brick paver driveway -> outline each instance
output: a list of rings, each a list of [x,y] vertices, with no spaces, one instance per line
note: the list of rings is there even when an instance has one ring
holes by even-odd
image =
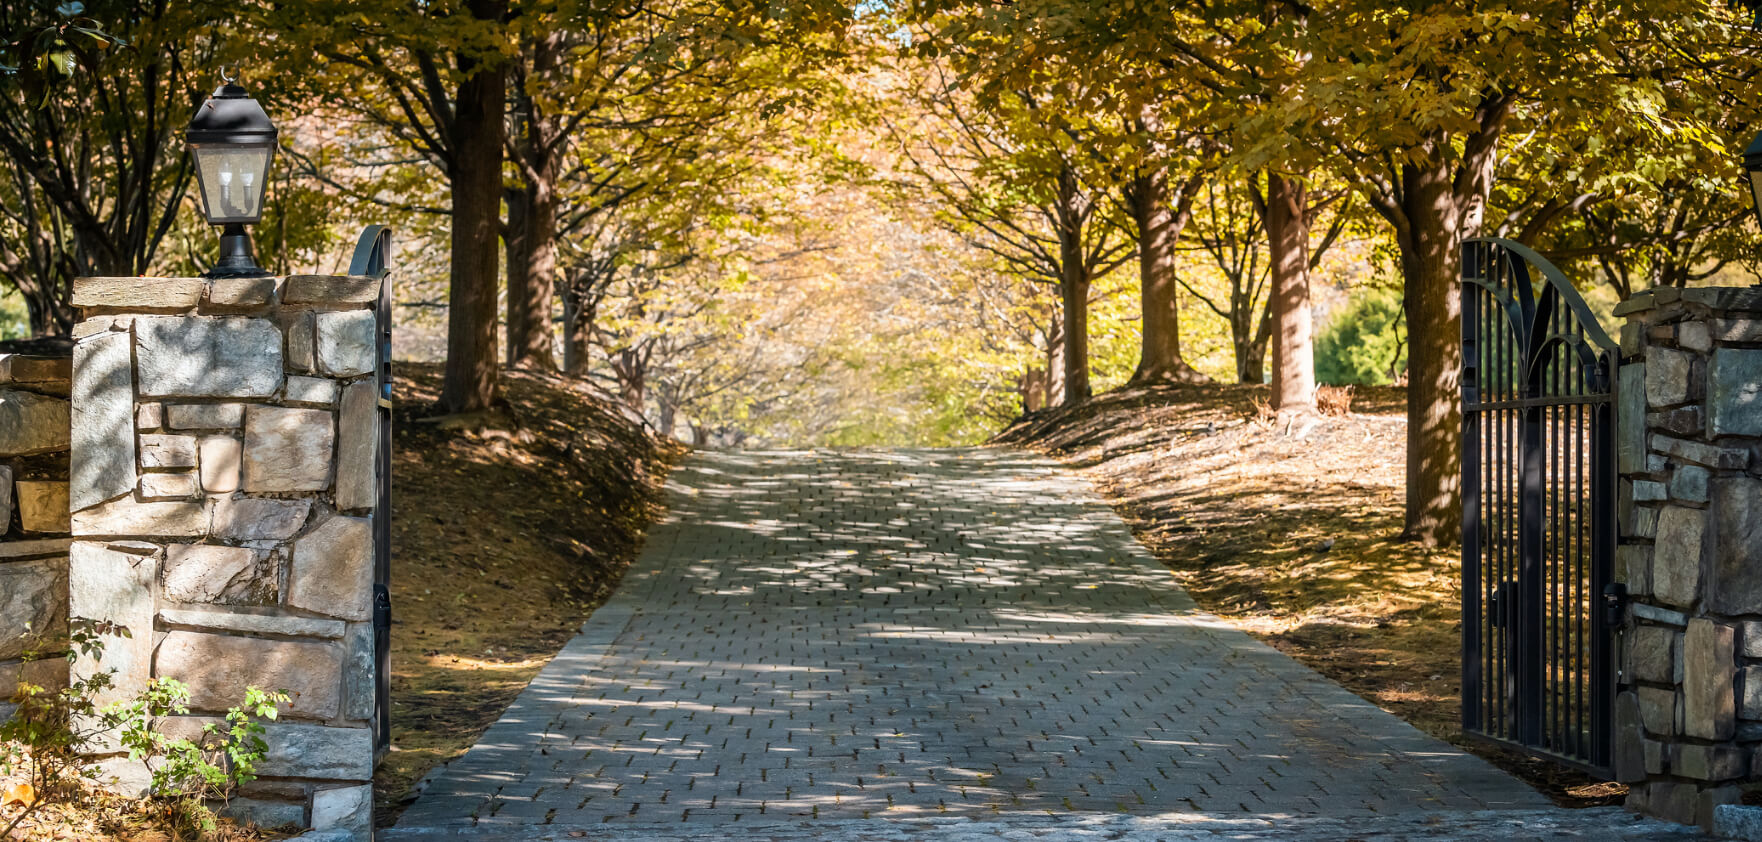
[[[1283,817],[1405,817],[1449,811],[1545,809],[1545,798],[1483,762],[1423,734],[1198,609],[1087,487],[1045,460],[1010,450],[702,453],[681,468],[671,482],[672,514],[655,532],[624,586],[469,753],[432,781],[400,823],[400,828],[465,828],[539,839],[540,826],[688,823],[693,836],[723,833],[702,824],[824,823],[827,830],[865,819],[906,820],[895,827],[940,827],[917,819],[959,817],[1083,821],[1174,813],[1226,821]]]

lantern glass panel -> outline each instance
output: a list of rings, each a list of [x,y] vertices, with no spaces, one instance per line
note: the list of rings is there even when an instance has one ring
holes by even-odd
[[[254,223],[260,220],[265,185],[274,151],[274,145],[257,145],[208,144],[195,148],[194,152],[205,212],[210,223]]]

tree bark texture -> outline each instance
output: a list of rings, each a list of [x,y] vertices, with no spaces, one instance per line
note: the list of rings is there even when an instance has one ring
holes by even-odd
[[[514,89],[516,138],[514,144],[521,184],[509,193],[510,229],[507,308],[507,365],[556,371],[552,314],[558,268],[558,215],[560,199],[557,189],[560,172],[560,125],[517,83]],[[544,79],[555,72],[563,42],[561,33],[552,33],[528,45],[533,76]],[[517,228],[513,225],[516,215],[522,222]]]
[[[1266,226],[1270,250],[1272,291],[1269,305],[1273,314],[1272,349],[1273,363],[1272,408],[1279,411],[1313,409],[1315,382],[1312,341],[1313,334],[1308,275],[1308,236],[1306,187],[1301,181],[1272,173],[1268,179],[1266,202]]]
[[[497,397],[497,299],[504,126],[505,71],[502,65],[460,60],[467,74],[457,93],[453,127],[454,153],[450,176],[452,191],[452,219],[447,358],[441,403],[449,413],[480,411],[489,408]],[[472,4],[473,13],[480,18],[500,20],[505,3],[481,2]]]
[[[1172,206],[1166,167],[1158,167],[1139,174],[1127,189],[1127,198],[1139,232],[1138,245],[1141,280],[1141,359],[1130,381],[1134,383],[1202,383],[1210,381],[1185,361],[1182,354],[1178,305],[1175,245],[1190,216],[1191,190],[1183,190],[1178,209]]]
[[[1408,364],[1408,445],[1405,536],[1437,547],[1456,541],[1460,531],[1460,324],[1461,312],[1458,288],[1461,212],[1448,170],[1442,167],[1410,168],[1406,172],[1408,232],[1397,238],[1405,284],[1404,307],[1410,338]]]

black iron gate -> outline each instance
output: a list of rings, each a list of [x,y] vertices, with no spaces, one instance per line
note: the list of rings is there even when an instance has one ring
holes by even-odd
[[[1612,639],[1618,625],[1622,593],[1611,583],[1617,526],[1614,391],[1620,351],[1567,279],[1541,256],[1516,242],[1477,238],[1462,245],[1463,403],[1463,723],[1466,732],[1595,773],[1608,772],[1614,680]]]
[[[377,497],[373,520],[376,555],[373,594],[373,619],[376,674],[375,739],[375,760],[380,759],[390,748],[390,643],[391,605],[389,591],[391,560],[390,540],[391,502],[392,402],[391,351],[392,323],[392,299],[390,275],[391,229],[380,225],[370,225],[363,229],[351,262],[350,275],[379,278],[381,282],[376,311],[379,364],[377,376],[378,394],[378,430],[375,472]]]

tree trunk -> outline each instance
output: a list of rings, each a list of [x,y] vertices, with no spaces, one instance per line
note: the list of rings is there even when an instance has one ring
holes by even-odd
[[[1407,231],[1397,235],[1405,284],[1404,309],[1410,343],[1408,361],[1407,488],[1404,536],[1430,546],[1443,546],[1458,539],[1460,527],[1460,344],[1459,253],[1457,247],[1463,217],[1448,168],[1435,165],[1427,168],[1409,167],[1405,171]]]
[[[1046,374],[1044,369],[1037,367],[1029,367],[1024,374],[1021,383],[1021,389],[1024,414],[1038,411],[1047,407],[1046,384]]]
[[[516,124],[520,130],[515,144],[523,184],[511,194],[509,217],[512,224],[517,201],[524,217],[520,232],[519,265],[515,266],[516,249],[510,242],[509,253],[507,309],[508,366],[553,370],[557,369],[553,347],[555,335],[551,316],[557,273],[559,151],[557,147],[555,118],[540,112],[537,104],[518,87],[514,92],[519,104]],[[530,46],[533,76],[544,79],[555,73],[563,43],[561,33],[552,33]]]
[[[1088,312],[1091,281],[1084,248],[1082,215],[1076,206],[1078,201],[1075,174],[1068,171],[1060,178],[1061,206],[1058,233],[1060,252],[1060,280],[1063,386],[1062,405],[1073,405],[1090,397]]]
[[[497,397],[497,292],[504,128],[503,113],[505,78],[502,66],[460,61],[467,74],[458,91],[453,135],[451,259],[448,328],[448,352],[441,403],[449,413],[487,410]],[[505,4],[473,3],[473,13],[480,18],[499,20]]]
[[[1276,410],[1313,410],[1315,385],[1308,273],[1308,232],[1306,208],[1306,188],[1301,181],[1276,174],[1269,174],[1266,200],[1266,225],[1270,251],[1272,292],[1269,304],[1273,312],[1272,350],[1273,358],[1272,407]]]
[[[1139,259],[1141,278],[1141,359],[1129,382],[1140,384],[1153,382],[1202,383],[1210,380],[1190,366],[1182,357],[1177,294],[1175,245],[1188,216],[1184,210],[1178,213],[1170,206],[1166,167],[1159,167],[1138,175],[1127,189],[1127,197],[1138,231]]]
[[[595,316],[594,310],[580,291],[585,282],[576,277],[565,282],[563,298],[564,312],[564,357],[563,370],[568,376],[585,379],[589,373],[592,345],[591,329]]]
[[[1045,360],[1046,381],[1045,394],[1045,406],[1061,405],[1064,401],[1065,389],[1065,368],[1063,364],[1063,322],[1057,317],[1049,319]]]
[[[613,359],[614,373],[619,385],[620,398],[625,405],[639,414],[644,413],[646,394],[646,362],[640,352],[633,348],[628,348],[617,353]]]

